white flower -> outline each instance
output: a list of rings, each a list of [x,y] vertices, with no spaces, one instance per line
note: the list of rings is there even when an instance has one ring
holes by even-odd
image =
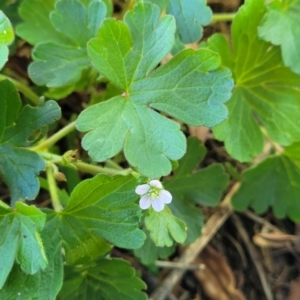
[[[140,208],[143,209],[147,209],[152,205],[153,209],[158,212],[162,211],[164,209],[164,205],[167,204],[171,203],[172,199],[172,195],[166,190],[164,190],[162,185],[160,181],[158,180],[152,180],[147,184],[138,185],[135,191],[137,194],[141,196],[139,203]]]

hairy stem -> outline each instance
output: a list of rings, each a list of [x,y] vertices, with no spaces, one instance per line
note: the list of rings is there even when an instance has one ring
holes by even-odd
[[[48,162],[46,167],[47,181],[48,179],[49,190],[51,197],[53,207],[55,211],[59,212],[63,210],[63,207],[60,201],[57,190],[57,187],[54,175],[53,167],[52,163]]]

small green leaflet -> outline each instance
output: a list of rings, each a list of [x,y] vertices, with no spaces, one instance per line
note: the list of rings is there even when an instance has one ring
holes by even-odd
[[[49,87],[59,87],[76,85],[80,80],[85,70],[91,69],[91,65],[87,56],[86,47],[87,43],[91,38],[96,36],[98,30],[102,22],[106,15],[107,10],[104,2],[98,0],[92,1],[86,6],[78,0],[65,0],[57,1],[54,8],[53,1],[49,1],[43,2],[35,0],[37,6],[32,5],[32,0],[24,1],[20,9],[21,17],[26,21],[17,28],[17,33],[26,40],[36,45],[32,54],[34,62],[30,64],[28,71],[31,78],[37,85],[46,85]],[[44,25],[46,27],[36,29]],[[38,18],[34,17],[37,12]],[[50,13],[53,8],[55,10]]]
[[[17,201],[15,210],[7,206],[0,200],[0,225],[1,229],[0,246],[0,271],[0,288],[2,288],[8,275],[12,268],[15,260],[20,264],[21,269],[28,274],[34,274],[41,270],[46,268],[47,264],[47,260],[43,246],[40,234],[45,222],[46,216],[36,208],[32,206],[28,206]]]
[[[97,261],[97,265],[86,267],[85,266],[73,268],[67,267],[65,271],[65,280],[59,296],[61,300],[83,300],[81,299],[97,300],[101,299],[110,300],[122,299],[123,300],[147,300],[146,294],[141,291],[142,289],[146,289],[146,285],[141,279],[136,276],[135,271],[128,262],[120,259],[104,259],[104,258]]]
[[[277,156],[270,157],[258,165],[245,171],[242,178],[242,184],[239,190],[232,198],[232,204],[236,210],[244,210],[248,207],[253,208],[255,212],[259,214],[264,212],[271,206],[273,209],[274,215],[278,218],[290,217],[293,221],[298,222],[300,221],[300,167],[288,157],[284,155],[279,155]]]
[[[144,233],[138,228],[141,215],[141,211],[136,202],[138,198],[134,191],[137,184],[136,179],[131,176],[118,176],[110,177],[103,174],[99,174],[93,178],[84,181],[77,185],[71,194],[69,202],[64,211],[58,213],[48,209],[44,210],[47,215],[47,220],[43,233],[47,236],[51,236],[51,242],[57,245],[63,245],[66,255],[66,262],[69,264],[88,262],[92,261],[100,255],[103,255],[111,249],[102,239],[103,238],[108,241],[119,247],[130,249],[138,248],[143,244],[145,237]]]
[[[178,218],[174,216],[167,206],[163,211],[159,212],[154,211],[153,209],[149,209],[149,214],[145,218],[145,226],[150,232],[151,239],[152,239],[156,246],[161,247],[169,247],[173,245],[174,240],[179,243],[183,243],[186,238],[186,226],[184,222]]]
[[[14,38],[14,34],[12,26],[9,20],[4,13],[0,10],[0,69],[2,69],[8,58],[9,51],[7,46],[13,42]]]
[[[213,129],[216,138],[225,142],[226,149],[232,157],[240,161],[249,161],[263,150],[264,138],[259,126],[265,127],[267,134],[272,140],[281,145],[286,146],[298,140],[300,136],[299,115],[299,104],[300,92],[299,88],[300,77],[284,65],[281,58],[280,48],[258,38],[257,29],[266,12],[263,0],[248,0],[240,9],[233,22],[232,29],[232,41],[233,51],[231,51],[229,44],[223,35],[214,35],[208,42],[209,48],[219,53],[225,65],[232,69],[236,83],[232,98],[228,103],[229,115],[228,119]]]
[[[200,236],[203,223],[203,216],[201,211],[194,204],[198,204],[206,206],[214,206],[218,204],[228,183],[228,176],[225,172],[223,167],[219,164],[215,164],[195,172],[192,172],[203,159],[206,153],[206,149],[198,139],[194,137],[189,137],[187,142],[188,146],[186,155],[179,161],[179,166],[175,171],[174,177],[170,180],[163,183],[166,190],[170,191],[173,197],[172,203],[169,206],[173,214],[185,222],[187,227],[187,238],[184,243],[186,245],[192,243]]]
[[[52,124],[55,120],[59,119],[61,115],[60,109],[57,103],[52,100],[42,103],[36,107],[26,106],[21,109],[21,102],[13,84],[6,80],[0,83],[0,116],[0,175],[4,180],[10,189],[11,193],[11,199],[12,203],[21,198],[31,200],[35,198],[39,190],[39,182],[37,177],[41,170],[45,170],[45,164],[42,158],[36,153],[25,148],[34,145],[38,140],[42,138],[47,131],[48,125]]]
[[[300,36],[299,18],[300,12],[300,2],[292,0],[274,0],[267,4],[267,12],[263,18],[258,29],[259,37],[281,47],[283,61],[286,66],[291,68],[295,73],[300,74],[300,58],[298,49],[300,48],[299,36]]]
[[[185,44],[193,43],[199,41],[202,37],[203,31],[202,27],[207,25],[210,23],[212,16],[212,12],[210,8],[206,4],[206,0],[188,0],[190,1],[182,0],[146,0],[146,1],[154,3],[160,6],[161,11],[166,5],[166,13],[174,16],[176,21],[177,33],[181,41]]]
[[[161,259],[165,259],[169,257],[175,250],[176,244],[174,244],[170,247],[157,247],[151,238],[148,230],[144,229],[145,235],[146,233],[146,238],[145,242],[141,248],[137,249],[134,250],[134,252],[135,256],[139,258],[141,262],[145,265],[153,265],[155,261],[159,258]]]
[[[223,103],[230,97],[233,83],[229,70],[220,66],[220,61],[218,55],[208,50],[184,50],[170,61],[153,72],[152,71],[172,48],[174,42],[175,24],[173,17],[167,15],[160,18],[160,10],[157,6],[147,2],[135,4],[133,11],[127,13],[124,19],[124,23],[111,19],[105,20],[99,31],[98,38],[90,40],[88,47],[88,53],[96,69],[125,93],[109,100],[92,106],[82,112],[77,121],[77,129],[83,132],[88,132],[83,139],[82,144],[94,161],[104,161],[115,155],[123,149],[127,161],[142,174],[150,178],[156,178],[171,173],[171,160],[178,160],[183,156],[186,150],[186,143],[184,135],[180,130],[179,124],[159,114],[154,110],[159,110],[184,122],[196,126],[200,125],[213,126],[223,121],[227,115],[227,109]]]

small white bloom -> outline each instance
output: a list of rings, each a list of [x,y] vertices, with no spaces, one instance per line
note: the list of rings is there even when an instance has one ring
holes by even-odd
[[[160,181],[158,180],[152,180],[147,184],[138,185],[135,191],[137,194],[141,196],[139,203],[140,208],[143,209],[147,209],[152,205],[153,209],[158,212],[162,211],[164,209],[164,205],[167,204],[171,203],[172,199],[172,195],[166,190],[164,190],[162,185]]]

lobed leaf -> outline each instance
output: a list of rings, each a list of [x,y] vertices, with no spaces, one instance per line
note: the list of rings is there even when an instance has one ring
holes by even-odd
[[[189,124],[212,126],[226,119],[227,111],[223,103],[229,98],[232,85],[231,74],[227,69],[220,67],[219,57],[213,52],[206,50],[193,51],[187,50],[182,52],[168,63],[152,72],[155,67],[171,49],[174,41],[175,25],[173,18],[169,16],[160,17],[160,11],[157,6],[146,2],[135,4],[133,11],[126,14],[124,23],[111,19],[105,20],[98,33],[98,38],[91,40],[88,46],[89,55],[96,69],[124,92],[122,96],[118,96],[90,107],[82,112],[77,121],[77,129],[84,132],[88,132],[83,139],[82,144],[92,158],[97,161],[103,161],[115,155],[123,149],[126,158],[131,165],[144,175],[153,178],[169,174],[171,167],[170,160],[179,160],[186,151],[185,139],[177,123],[160,115],[154,110],[159,110]]]
[[[33,206],[28,206],[20,202],[16,203],[16,210],[6,207],[3,202],[0,202],[0,225],[2,229],[2,234],[0,240],[0,270],[0,288],[2,288],[13,266],[15,260],[19,263],[22,270],[28,274],[34,274],[41,270],[45,269],[48,263],[42,243],[40,233],[44,225],[46,217],[43,213]]]
[[[52,237],[51,241],[57,245],[63,246],[65,250],[67,263],[69,264],[90,262],[109,251],[110,247],[102,240],[104,239],[119,247],[131,249],[137,248],[141,246],[144,240],[144,234],[138,227],[140,219],[141,211],[135,203],[137,196],[134,191],[136,184],[136,180],[131,176],[124,177],[120,176],[110,177],[104,174],[100,174],[91,179],[85,180],[76,186],[64,211],[58,213],[51,210],[44,210],[47,214],[47,221],[44,231],[46,235]]]
[[[34,145],[38,140],[42,138],[47,131],[48,125],[52,124],[55,120],[59,119],[61,114],[58,104],[52,100],[42,103],[38,107],[25,106],[20,112],[21,106],[21,102],[13,84],[8,81],[2,81],[0,84],[0,107],[2,107],[0,114],[0,175],[4,180],[10,189],[11,193],[11,202],[13,203],[21,198],[31,200],[35,198],[39,190],[39,182],[37,177],[41,170],[44,170],[45,166],[43,159],[36,153],[25,148]]]
[[[260,38],[273,44],[281,47],[283,63],[295,73],[300,74],[300,60],[298,52],[300,45],[299,38],[300,32],[299,23],[300,5],[299,1],[284,0],[285,1],[274,0],[267,4],[267,11],[258,28],[258,34]]]
[[[244,210],[248,207],[253,208],[255,212],[259,214],[264,212],[271,206],[273,209],[274,215],[278,218],[290,217],[293,221],[298,222],[300,219],[300,207],[299,203],[300,191],[300,168],[297,164],[285,155],[277,155],[268,158],[261,163],[245,171],[242,178],[242,183],[240,188],[232,199],[232,204],[236,210]]]
[[[173,198],[172,202],[169,206],[173,214],[185,222],[187,227],[187,238],[184,243],[186,245],[192,243],[200,236],[202,227],[204,222],[204,218],[202,212],[194,206],[198,204],[208,206],[214,206],[218,204],[228,183],[228,176],[225,172],[223,167],[219,164],[215,164],[195,172],[192,172],[203,159],[206,153],[206,149],[198,139],[194,137],[189,137],[187,142],[188,146],[186,155],[179,161],[179,166],[175,171],[172,179],[164,182],[164,187],[171,192]]]
[[[100,26],[106,15],[107,11],[106,1],[97,0],[91,1],[67,0],[61,0],[56,2],[51,0],[46,1],[34,0],[36,5],[32,7],[32,1],[25,0],[20,8],[20,13],[25,22],[21,24],[17,27],[17,32],[21,37],[35,45],[32,56],[34,61],[30,65],[28,71],[31,78],[37,85],[46,85],[49,87],[64,87],[69,86],[71,91],[79,85],[84,72],[91,69],[90,61],[87,56],[86,47],[88,41],[95,36]],[[38,13],[37,19],[33,16]]]
[[[186,238],[186,226],[184,222],[178,218],[173,215],[169,209],[165,208],[163,211],[159,212],[154,211],[153,209],[149,210],[149,214],[145,218],[145,224],[146,228],[150,231],[150,235],[156,246],[161,247],[169,247],[173,245],[173,240],[179,243],[183,243]]]
[[[298,109],[300,92],[298,88],[300,77],[285,67],[281,60],[280,47],[273,46],[258,37],[257,29],[266,12],[264,2],[259,0],[248,1],[240,9],[233,22],[232,29],[232,51],[224,36],[218,34],[213,36],[208,42],[209,47],[220,54],[225,65],[232,69],[236,83],[232,98],[228,103],[229,115],[227,120],[213,129],[216,138],[224,141],[227,150],[231,156],[241,161],[249,161],[263,150],[264,139],[260,128],[261,124],[265,128],[269,137],[277,143],[286,146],[298,140],[300,135],[300,128],[297,124],[299,117]]]
[[[146,294],[140,290],[147,288],[141,279],[135,275],[135,270],[130,266],[128,262],[120,259],[103,259],[105,258],[99,260],[95,266],[74,268],[66,268],[66,279],[59,295],[62,300],[76,300],[87,299],[94,300],[98,299],[113,300],[117,299],[132,300],[142,300],[147,299]]]

